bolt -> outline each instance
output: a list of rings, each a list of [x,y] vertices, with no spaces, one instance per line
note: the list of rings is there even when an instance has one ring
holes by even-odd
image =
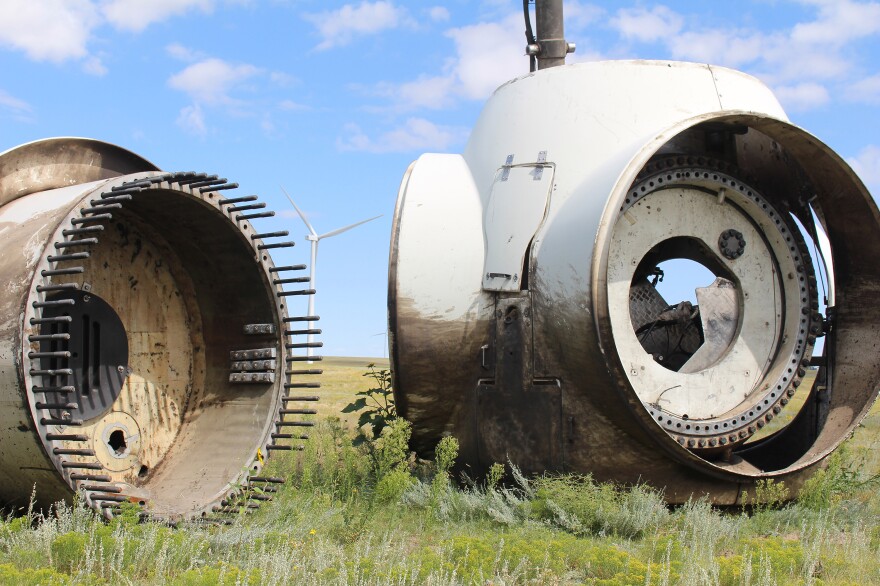
[[[117,372],[122,373],[125,371],[125,367],[121,365],[120,365],[118,366],[117,367]]]

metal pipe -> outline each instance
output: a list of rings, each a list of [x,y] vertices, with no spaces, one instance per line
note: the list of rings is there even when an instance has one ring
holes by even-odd
[[[566,42],[564,36],[563,7],[563,0],[536,0],[535,5],[536,34],[537,51],[534,55],[538,58],[538,70],[564,65],[566,54],[574,51],[574,46]],[[532,46],[527,50],[532,51]]]

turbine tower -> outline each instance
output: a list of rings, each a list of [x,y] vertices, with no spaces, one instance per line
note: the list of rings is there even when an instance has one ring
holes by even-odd
[[[309,267],[310,272],[309,277],[309,288],[315,291],[315,281],[317,254],[318,245],[320,240],[334,236],[381,217],[380,215],[354,223],[350,225],[319,235],[303,213],[283,186],[282,185],[281,189],[296,211],[305,224],[309,232],[306,236],[306,240],[310,241],[311,245],[311,261]],[[308,308],[307,315],[311,317],[315,316],[315,295],[308,295]],[[307,351],[307,356],[310,357],[314,354],[312,345],[314,335],[309,333],[307,339],[308,344]],[[308,329],[312,331],[314,322],[308,321]]]

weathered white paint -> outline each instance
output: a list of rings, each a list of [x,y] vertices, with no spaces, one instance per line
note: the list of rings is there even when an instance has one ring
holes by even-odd
[[[498,169],[484,214],[483,227],[486,239],[486,254],[483,279],[483,289],[491,291],[519,291],[522,287],[524,261],[528,247],[545,216],[553,182],[553,168],[540,165],[528,165]]]

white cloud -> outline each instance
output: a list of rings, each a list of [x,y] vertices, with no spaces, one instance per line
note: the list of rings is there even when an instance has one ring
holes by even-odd
[[[767,44],[767,38],[763,34],[751,31],[729,30],[687,31],[668,39],[668,44],[674,58],[676,58],[721,65],[732,67],[741,67],[746,64],[753,62],[761,58]]]
[[[665,6],[658,5],[650,10],[641,7],[619,10],[611,20],[611,24],[624,38],[645,43],[651,43],[674,36],[680,31],[683,25],[683,18]]]
[[[167,54],[173,58],[180,61],[189,62],[197,61],[206,58],[204,54],[179,43],[172,43],[167,45],[165,49]]]
[[[687,31],[671,38],[668,42],[674,56],[742,68],[746,67],[766,81],[780,85],[846,78],[853,67],[853,56],[844,49],[859,38],[880,34],[880,2],[858,3],[848,0],[799,0],[803,4],[816,7],[818,13],[811,21],[799,23],[788,29],[765,32],[752,30],[707,30]]]
[[[349,44],[355,37],[379,33],[385,30],[396,28],[409,22],[404,9],[396,7],[392,2],[385,0],[370,2],[364,0],[359,5],[347,4],[337,10],[304,15],[306,19],[316,27],[322,39],[315,49],[324,50]]]
[[[200,10],[205,13],[213,9],[214,0],[105,0],[100,7],[106,19],[117,29],[140,32],[152,24],[187,12],[191,10]]]
[[[450,18],[450,14],[448,9],[442,6],[432,6],[428,11],[429,16],[432,21],[439,22],[447,22]]]
[[[825,45],[838,46],[880,32],[880,3],[875,2],[859,3],[848,0],[814,0],[805,2],[819,7],[819,16],[817,20],[807,23],[800,23],[794,26],[791,37],[794,42],[815,45]]]
[[[0,112],[5,111],[9,113],[15,119],[19,121],[31,121],[31,116],[33,109],[31,105],[25,101],[15,97],[0,88]]]
[[[247,81],[252,78],[263,74],[262,70],[250,64],[232,64],[218,58],[208,58],[193,64],[168,79],[168,86],[185,93],[192,99],[192,104],[183,108],[177,119],[178,126],[191,133],[202,136],[206,135],[208,130],[203,107],[223,107],[229,112],[241,114],[240,108],[245,102],[233,96],[233,92],[244,88]]]
[[[277,85],[282,86],[287,86],[297,81],[295,77],[287,73],[278,71],[274,71],[269,74],[269,78],[271,82]]]
[[[849,158],[847,161],[861,178],[876,199],[880,198],[880,146],[872,145],[868,145],[855,157]]]
[[[397,104],[400,110],[406,110],[422,108],[439,109],[450,106],[454,101],[453,95],[455,88],[453,87],[455,82],[454,75],[429,77],[423,76],[413,81],[400,84],[379,84],[377,93],[388,97]]]
[[[109,24],[113,28],[130,31],[141,31],[152,24],[194,9],[210,11],[216,0],[1,0],[0,5],[0,46],[24,52],[31,60],[61,63],[71,60],[81,60],[83,72],[93,75],[104,75],[108,71],[100,57],[90,54],[88,46],[98,28]]]
[[[590,4],[585,4],[575,1],[570,1],[565,3],[564,9],[565,11],[565,29],[568,31],[578,31],[596,22],[605,15],[605,10],[598,6]]]
[[[32,111],[32,107],[28,103],[9,94],[5,90],[0,90],[0,106],[8,110],[16,112],[28,112]]]
[[[469,99],[484,99],[504,82],[528,72],[528,60],[525,56],[525,41],[521,28],[521,15],[513,14],[502,22],[471,25],[450,30],[446,34],[455,41],[456,59],[453,71],[458,93]]]
[[[414,80],[398,84],[383,83],[378,85],[375,93],[391,98],[399,112],[421,108],[438,109],[450,107],[459,99],[484,100],[498,87],[511,79],[527,74],[529,70],[529,61],[525,54],[525,39],[523,35],[522,13],[517,11],[500,20],[485,22],[449,29],[445,34],[453,41],[455,54],[444,64],[443,71],[436,75],[423,75]],[[604,9],[591,4],[573,1],[566,3],[566,23],[569,30],[578,30],[596,21],[604,15]],[[600,54],[582,49],[582,53],[569,56],[569,62],[599,60]]]
[[[31,59],[37,61],[50,61],[59,63],[72,59],[79,59],[88,55],[87,45],[93,29],[98,25],[100,20],[97,10],[90,0],[3,0],[0,4],[0,45],[22,51]]]
[[[102,76],[106,74],[108,70],[99,57],[95,56],[89,56],[83,61],[82,65],[83,71],[91,75]]]
[[[200,136],[204,136],[208,133],[203,113],[200,105],[197,103],[192,105],[182,108],[176,122],[182,128],[186,131]]]
[[[825,105],[830,102],[830,96],[827,89],[823,85],[813,82],[806,82],[801,84],[782,86],[778,86],[773,89],[776,96],[786,110],[795,111],[802,111],[811,110]]]
[[[303,104],[293,101],[294,100],[285,99],[278,103],[278,108],[283,111],[298,111],[309,110],[310,108]]]
[[[454,42],[455,56],[446,61],[442,73],[435,75],[424,75],[414,80],[398,84],[378,83],[374,93],[391,99],[397,111],[408,111],[421,108],[438,109],[450,107],[459,99],[482,100],[489,96],[497,87],[511,79],[528,73],[528,60],[525,56],[525,40],[522,33],[522,14],[513,14],[503,21],[482,23],[450,29],[445,34]]]
[[[467,135],[467,131],[459,128],[437,125],[427,120],[420,118],[410,118],[401,126],[383,134],[375,140],[366,135],[357,125],[347,125],[346,130],[350,135],[345,139],[339,139],[336,146],[343,151],[364,151],[374,153],[405,152],[418,151],[444,151],[464,141]]]
[[[168,85],[189,95],[196,103],[207,104],[224,104],[231,105],[238,102],[230,94],[234,90],[240,87],[243,82],[261,73],[260,69],[252,65],[246,64],[231,64],[223,60],[215,58],[209,58],[190,65],[180,72],[172,76],[168,81]]]
[[[848,100],[876,105],[880,105],[880,73],[858,81],[850,85],[847,89],[845,96]]]
[[[573,54],[568,55],[565,63],[570,64],[592,62],[600,61],[606,59],[606,56],[599,52],[588,48],[578,47],[577,51]]]

